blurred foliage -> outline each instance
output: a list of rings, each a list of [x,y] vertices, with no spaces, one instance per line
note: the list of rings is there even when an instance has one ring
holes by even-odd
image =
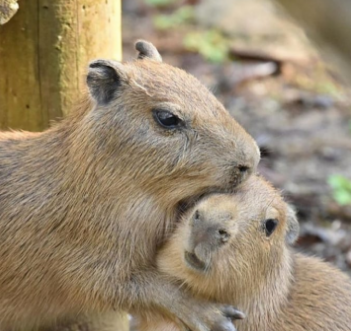
[[[201,55],[208,61],[216,63],[221,63],[228,59],[229,47],[229,42],[219,30],[213,29],[205,31],[197,31],[196,27],[194,24],[195,20],[194,7],[191,5],[184,5],[180,6],[176,9],[172,8],[172,12],[165,14],[161,12],[166,8],[178,3],[180,0],[144,0],[149,5],[160,9],[158,14],[154,15],[153,19],[153,23],[156,29],[163,30],[177,29],[185,25],[192,32],[186,32],[183,39],[183,44],[186,50],[199,53]]]
[[[223,34],[216,30],[208,30],[210,31],[195,32],[191,32],[187,34],[184,38],[183,42],[186,49],[190,51],[197,52],[203,56],[207,60],[211,62],[218,63],[223,62],[228,59],[229,47],[229,43],[227,39],[223,35]]]
[[[150,6],[155,7],[166,7],[174,3],[179,0],[145,0],[145,3]]]
[[[351,181],[345,177],[340,175],[333,175],[329,177],[328,182],[331,187],[332,187],[333,191],[333,196],[336,202],[340,205],[344,205],[351,204]]]
[[[316,60],[315,62],[300,68],[296,70],[296,73],[294,79],[294,84],[300,89],[313,92],[320,94],[324,94],[329,95],[336,99],[342,99],[345,92],[343,86],[333,79],[327,66],[323,62]]]
[[[189,23],[194,19],[194,10],[192,6],[182,6],[176,10],[171,14],[165,15],[167,14],[160,14],[154,17],[153,22],[155,27],[160,30],[165,30],[169,29],[174,28],[182,24]],[[157,0],[160,1],[162,0]]]

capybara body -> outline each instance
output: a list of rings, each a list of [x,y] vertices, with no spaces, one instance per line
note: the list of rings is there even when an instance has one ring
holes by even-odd
[[[214,195],[201,202],[191,211],[161,252],[158,259],[159,268],[171,277],[178,279],[199,298],[227,303],[235,306],[246,314],[246,318],[235,323],[239,331],[351,331],[351,281],[347,275],[315,257],[308,257],[295,252],[288,245],[294,241],[298,232],[298,224],[294,212],[271,186],[260,177],[253,176],[232,195]],[[155,318],[155,312],[145,312],[142,318],[141,331],[174,331],[179,330],[178,326],[160,315]]]
[[[140,42],[135,45],[139,51],[139,59],[129,63],[101,60],[90,63],[87,79],[88,93],[79,107],[70,116],[43,133],[15,132],[0,132],[0,330],[30,329],[73,320],[82,315],[92,316],[113,311],[138,309],[150,305],[163,309],[198,331],[207,330],[215,326],[222,330],[231,329],[224,314],[230,315],[234,312],[228,307],[193,300],[176,286],[163,280],[153,266],[157,248],[173,230],[180,211],[204,195],[213,192],[225,192],[246,179],[256,168],[259,158],[257,146],[253,140],[230,116],[215,98],[194,78],[180,70],[160,62],[160,55],[151,44]],[[198,318],[188,311],[189,306],[199,313]]]

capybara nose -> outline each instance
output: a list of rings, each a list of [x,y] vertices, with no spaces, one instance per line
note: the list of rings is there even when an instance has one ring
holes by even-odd
[[[249,165],[243,164],[236,165],[236,163],[232,169],[231,175],[231,179],[229,183],[230,187],[233,188],[235,187],[246,180],[253,172],[253,169],[257,169],[256,168]]]
[[[250,175],[256,172],[257,168],[260,158],[260,151],[258,146],[254,140],[250,136],[250,143],[247,143],[242,149],[243,151],[240,158],[236,160],[233,165],[232,177],[231,184],[235,186],[241,183],[247,179]]]
[[[260,159],[260,154],[259,149],[256,143],[252,139],[252,143],[247,147],[242,154],[240,159],[235,161],[232,165],[229,184],[232,189],[243,182],[251,176],[251,174],[255,173]]]
[[[192,220],[192,240],[193,246],[195,249],[198,245],[203,244],[212,249],[214,249],[219,246],[227,242],[230,236],[224,225],[224,224],[210,220],[206,220],[201,214],[198,209],[194,213]]]
[[[191,226],[189,244],[184,255],[185,260],[190,267],[199,271],[208,271],[211,264],[212,252],[224,244],[229,240],[230,235],[223,222],[218,222],[217,218],[213,219],[198,209],[194,213],[190,221],[190,228]]]
[[[252,137],[252,144],[249,145],[245,151],[247,161],[240,165],[239,166],[240,169],[245,172],[255,173],[260,160],[261,155],[260,150],[257,144]]]

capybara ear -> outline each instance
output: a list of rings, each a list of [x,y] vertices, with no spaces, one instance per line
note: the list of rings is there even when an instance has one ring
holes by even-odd
[[[128,78],[125,67],[121,63],[114,61],[98,59],[93,61],[89,64],[89,68],[86,81],[91,95],[98,103],[103,105],[109,103],[114,97],[117,90],[121,85],[122,81],[126,81]]]
[[[148,58],[155,61],[160,62],[162,62],[162,58],[155,46],[151,43],[143,40],[139,40],[135,43],[135,47],[138,52],[139,52],[138,57],[138,59]]]
[[[295,209],[292,205],[288,204],[287,205],[287,229],[286,240],[288,244],[293,244],[297,239],[299,235],[299,230],[300,228]]]

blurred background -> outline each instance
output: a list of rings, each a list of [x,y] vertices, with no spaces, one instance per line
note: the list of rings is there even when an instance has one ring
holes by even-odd
[[[324,58],[326,47],[318,48],[308,39],[300,26],[301,21],[293,21],[281,7],[268,0],[123,0],[122,4],[122,20],[123,60],[132,60],[135,56],[133,44],[136,39],[143,38],[155,44],[166,62],[184,69],[197,77],[207,85],[231,113],[257,141],[261,149],[262,159],[259,172],[280,189],[287,200],[296,206],[301,224],[301,234],[296,249],[322,257],[351,274],[351,99],[349,91],[343,83],[342,72],[338,74],[329,63],[330,53]],[[350,45],[347,31],[343,42]]]
[[[87,63],[92,59],[99,57],[121,59],[121,43],[124,61],[135,59],[134,41],[141,38],[151,41],[159,50],[165,62],[182,68],[194,75],[207,85],[231,113],[257,141],[261,149],[262,159],[259,172],[281,190],[287,201],[296,206],[301,225],[301,235],[296,245],[297,249],[326,259],[351,275],[351,65],[351,2],[343,0],[99,0],[46,0],[34,1],[0,0],[0,129],[45,130],[51,122],[65,116],[77,100],[84,86]]]

